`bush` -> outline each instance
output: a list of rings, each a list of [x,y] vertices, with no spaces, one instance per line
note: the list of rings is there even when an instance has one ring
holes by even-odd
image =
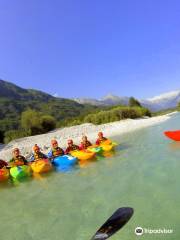
[[[41,117],[41,125],[43,132],[47,132],[52,130],[56,128],[56,122],[55,118],[49,115],[45,115]]]
[[[21,127],[27,131],[29,131],[31,135],[42,134],[40,133],[45,133],[52,130],[56,127],[56,122],[55,118],[49,115],[43,115],[43,114],[33,110],[30,109],[22,113],[21,118]]]
[[[41,133],[42,131],[41,122],[41,118],[42,114],[34,110],[28,109],[30,110],[27,110],[23,112],[22,111],[21,120],[21,127],[26,130],[30,131],[32,135]]]
[[[101,111],[96,114],[90,114],[85,117],[83,122],[85,122],[97,124],[107,123],[110,122],[119,121],[119,120],[131,118],[132,119],[139,118],[145,116],[151,116],[151,114],[149,110],[145,108],[139,107],[116,107],[112,109],[105,111]]]
[[[180,111],[180,101],[177,106],[177,110]]]
[[[5,143],[7,143],[15,139],[20,138],[26,137],[31,135],[29,131],[24,130],[20,129],[22,130],[12,130],[5,132],[4,144]]]
[[[4,137],[4,132],[2,131],[0,131],[0,143],[3,143]]]
[[[129,106],[132,107],[142,107],[139,101],[132,97],[129,99]]]

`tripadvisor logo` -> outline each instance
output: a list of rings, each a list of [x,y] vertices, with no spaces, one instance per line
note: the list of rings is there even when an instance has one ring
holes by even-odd
[[[135,230],[135,234],[138,236],[140,236],[144,234],[171,234],[173,233],[173,229],[166,229],[164,228],[160,229],[162,228],[157,229],[153,229],[145,228],[144,229],[141,227],[137,227]]]
[[[144,235],[143,234],[143,228],[139,227],[138,226],[135,230],[135,234],[138,236]]]

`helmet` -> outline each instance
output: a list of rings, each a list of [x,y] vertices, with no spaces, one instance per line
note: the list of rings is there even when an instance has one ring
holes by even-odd
[[[69,139],[68,142],[68,144],[73,144],[73,140],[71,139]]]
[[[39,150],[41,149],[39,147],[36,143],[33,148],[34,151]]]
[[[99,132],[98,135],[99,136],[103,136],[103,132]]]
[[[12,152],[14,153],[15,152],[20,150],[18,148],[14,148]]]
[[[58,144],[57,140],[56,139],[52,139],[51,142],[52,145],[57,144]]]

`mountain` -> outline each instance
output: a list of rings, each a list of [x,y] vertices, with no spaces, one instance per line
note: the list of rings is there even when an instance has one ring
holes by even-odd
[[[88,104],[96,106],[103,106],[107,105],[103,103],[99,100],[91,98],[73,98],[75,99],[71,99],[73,100],[80,104]]]
[[[176,90],[178,91],[173,91],[156,96],[152,98],[150,98],[146,100],[142,100],[140,101],[142,105],[148,108],[152,111],[158,111],[173,108],[177,107],[177,105],[180,101],[180,90]]]
[[[167,109],[171,108],[175,108],[180,100],[180,90],[178,90],[176,91],[168,92],[152,98],[142,100],[138,100],[141,104],[143,106],[150,109],[152,111],[158,111]],[[129,97],[121,97],[110,94],[99,100],[93,99],[84,98],[80,99],[73,99],[76,101],[82,104],[89,104],[99,106],[110,106],[122,104],[123,105],[128,105],[129,99]]]
[[[122,105],[127,105],[129,100],[129,97],[121,97],[110,94],[108,94],[108,95],[99,100],[91,98],[74,98],[73,100],[81,104],[89,104],[97,106],[105,106]]]
[[[101,100],[104,104],[111,105],[119,105],[117,104],[122,105],[127,105],[129,101],[129,97],[121,97],[110,94],[108,94],[108,95],[102,98]]]
[[[57,98],[50,95],[41,91],[30,89],[24,89],[9,82],[0,79],[0,119],[1,131],[5,131],[18,128],[21,114],[24,111],[30,108],[41,112],[47,114],[54,116],[57,121],[62,121],[66,119],[78,116],[82,114],[88,113],[94,109],[97,109],[97,107],[91,105],[87,105],[80,104],[75,101],[69,99],[61,98]]]

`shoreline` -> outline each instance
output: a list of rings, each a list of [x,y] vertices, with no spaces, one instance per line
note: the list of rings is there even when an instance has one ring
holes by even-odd
[[[57,129],[45,134],[38,135],[17,139],[12,141],[3,147],[0,151],[0,159],[8,161],[12,156],[12,149],[16,147],[20,149],[22,155],[29,156],[32,152],[32,148],[34,144],[38,144],[41,148],[44,153],[47,153],[50,149],[51,139],[55,138],[59,142],[59,146],[63,148],[67,147],[67,139],[72,138],[75,143],[79,145],[81,139],[84,134],[88,136],[88,138],[91,142],[95,142],[95,140],[99,131],[103,131],[104,135],[108,137],[108,138],[119,135],[123,135],[123,134],[147,127],[155,125],[170,119],[172,115],[176,114],[178,112],[169,113],[164,115],[149,118],[133,119],[127,119],[115,122],[108,123],[99,125],[95,125],[90,123],[87,123],[70,127],[60,128],[62,129]]]

